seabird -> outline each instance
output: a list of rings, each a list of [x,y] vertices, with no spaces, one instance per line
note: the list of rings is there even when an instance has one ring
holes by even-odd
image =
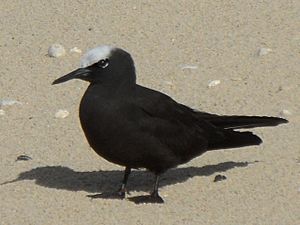
[[[177,102],[167,95],[137,84],[134,62],[130,54],[121,48],[104,45],[90,50],[81,58],[80,68],[66,75],[55,80],[52,84],[58,84],[73,79],[81,79],[90,83],[80,103],[79,114],[81,125],[90,146],[102,157],[111,162],[125,167],[124,178],[120,189],[111,195],[120,198],[125,198],[127,180],[132,169],[145,168],[156,175],[154,187],[150,195],[140,196],[139,202],[163,203],[163,199],[158,194],[159,176],[167,170],[185,163],[207,151],[257,145],[261,144],[262,140],[256,135],[248,131],[235,131],[240,129],[269,126],[273,126],[289,122],[282,118],[262,116],[234,116],[212,114],[196,110]],[[105,197],[104,193],[99,195]]]

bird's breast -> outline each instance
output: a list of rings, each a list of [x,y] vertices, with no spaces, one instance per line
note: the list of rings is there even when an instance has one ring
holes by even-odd
[[[111,99],[109,100],[97,95],[89,95],[85,94],[82,99],[80,105],[79,113],[81,125],[90,146],[94,149],[96,153],[110,161],[115,163],[122,164],[122,159],[118,159],[116,156],[116,151],[122,150],[120,141],[117,140],[120,136],[120,120],[116,120],[116,118],[119,118],[118,111],[116,108],[116,103]]]
[[[109,130],[110,126],[109,125],[112,119],[114,112],[112,108],[111,102],[106,99],[104,99],[100,96],[96,95],[89,95],[85,94],[82,99],[80,104],[79,115],[82,127],[89,141],[92,139],[98,139],[105,136]]]

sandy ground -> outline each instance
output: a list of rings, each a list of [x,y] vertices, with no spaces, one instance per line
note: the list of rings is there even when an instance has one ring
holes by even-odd
[[[13,0],[0,2],[0,49],[1,53],[0,68],[0,99],[18,100],[21,104],[1,107],[0,166],[0,183],[13,182],[0,185],[0,224],[189,224],[282,224],[293,225],[300,224],[300,150],[299,146],[300,114],[300,13],[300,1],[294,0],[228,0],[212,1],[208,0],[194,1],[71,1],[30,1]],[[278,115],[285,109],[290,111],[292,115],[283,115],[290,120],[289,124],[274,128],[261,128],[253,130],[265,140],[261,146],[232,150],[210,152],[176,169],[171,170],[162,177],[160,192],[166,202],[162,205],[138,205],[126,200],[91,200],[86,196],[117,188],[122,177],[123,168],[112,164],[97,156],[89,147],[80,127],[78,116],[78,104],[88,84],[77,80],[58,86],[50,86],[54,79],[78,67],[81,54],[68,52],[76,46],[84,51],[101,44],[111,44],[127,49],[135,59],[138,76],[138,83],[165,92],[180,102],[199,109],[222,114]],[[153,176],[146,171],[140,170],[133,173],[129,183],[132,196],[146,194],[152,186]],[[47,48],[54,43],[61,43],[66,49],[67,53],[64,57],[54,58],[47,57]],[[62,120],[54,117],[58,109],[68,110],[71,114]],[[23,154],[30,156],[32,160],[16,162],[16,157]],[[216,174],[226,175],[228,180],[213,182]],[[269,54],[257,56],[260,48],[271,48]],[[221,80],[220,84],[211,88],[206,87],[211,80]],[[197,68],[181,68],[185,65],[196,66]]]

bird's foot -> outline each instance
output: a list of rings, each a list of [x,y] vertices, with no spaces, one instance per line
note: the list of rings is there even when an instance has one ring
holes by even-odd
[[[160,197],[158,193],[151,193],[150,195],[140,196],[133,197],[129,198],[128,199],[136,204],[142,204],[155,203],[160,204],[164,203],[164,200]]]
[[[128,195],[129,193],[126,189],[122,189],[116,192],[106,192],[98,194],[92,195],[87,195],[87,197],[89,197],[93,199],[97,198],[108,199],[119,199],[121,200],[125,198],[125,196],[126,192]]]

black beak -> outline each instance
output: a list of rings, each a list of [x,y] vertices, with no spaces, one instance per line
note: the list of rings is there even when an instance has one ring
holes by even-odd
[[[72,79],[78,79],[83,78],[87,76],[88,76],[91,71],[92,70],[90,70],[86,68],[80,68],[76,70],[53,81],[52,85],[53,85],[65,82]]]

